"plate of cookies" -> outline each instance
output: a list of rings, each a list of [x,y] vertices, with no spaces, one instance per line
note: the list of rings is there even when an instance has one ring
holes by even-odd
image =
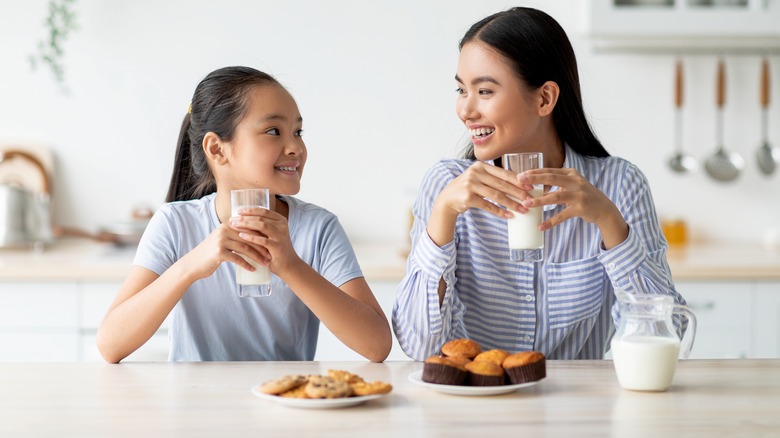
[[[392,385],[388,383],[379,381],[368,382],[358,375],[342,370],[328,370],[327,375],[306,375],[290,374],[256,385],[251,388],[252,395],[290,407],[313,409],[332,409],[359,405],[371,400],[377,399],[385,396],[392,391]]]
[[[536,351],[525,351],[514,353],[499,349],[494,349],[483,351],[479,344],[470,339],[460,338],[445,343],[441,349],[441,355],[432,356],[426,359],[423,365],[423,370],[410,374],[409,380],[413,383],[447,394],[471,396],[480,396],[504,394],[535,385],[546,376],[546,364],[544,355]]]

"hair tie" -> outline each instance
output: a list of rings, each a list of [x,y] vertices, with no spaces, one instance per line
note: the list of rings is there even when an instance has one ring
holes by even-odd
[[[190,102],[187,107],[187,113],[190,114],[192,113],[192,109],[191,102]]]

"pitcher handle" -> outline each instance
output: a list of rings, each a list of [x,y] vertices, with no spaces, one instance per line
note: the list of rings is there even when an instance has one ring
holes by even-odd
[[[683,337],[684,339],[681,341],[681,359],[688,359],[694,343],[697,323],[695,314],[693,312],[689,307],[683,305],[675,304],[673,313],[680,314],[684,314],[688,319],[688,326],[686,332]],[[682,342],[686,340],[688,342]]]

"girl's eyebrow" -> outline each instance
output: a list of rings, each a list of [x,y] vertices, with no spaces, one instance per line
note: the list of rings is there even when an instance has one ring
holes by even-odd
[[[500,86],[499,82],[490,76],[479,76],[471,81],[471,85],[475,85],[486,82],[492,83]],[[464,83],[463,82],[456,73],[455,78],[455,80],[460,83]]]
[[[285,115],[277,114],[270,114],[263,117],[258,120],[260,122],[275,121],[273,120],[287,121],[288,119]],[[296,121],[298,122],[302,122],[303,121],[302,116],[299,116]]]

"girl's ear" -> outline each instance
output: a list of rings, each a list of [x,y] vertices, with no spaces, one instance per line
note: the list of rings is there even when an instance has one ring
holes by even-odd
[[[217,164],[223,164],[227,163],[227,159],[224,153],[224,144],[216,133],[212,132],[207,132],[203,139],[202,146],[205,154],[208,160]]]
[[[539,89],[541,99],[541,103],[538,110],[538,114],[541,116],[547,116],[551,114],[557,102],[560,91],[558,84],[552,81],[546,81]]]

